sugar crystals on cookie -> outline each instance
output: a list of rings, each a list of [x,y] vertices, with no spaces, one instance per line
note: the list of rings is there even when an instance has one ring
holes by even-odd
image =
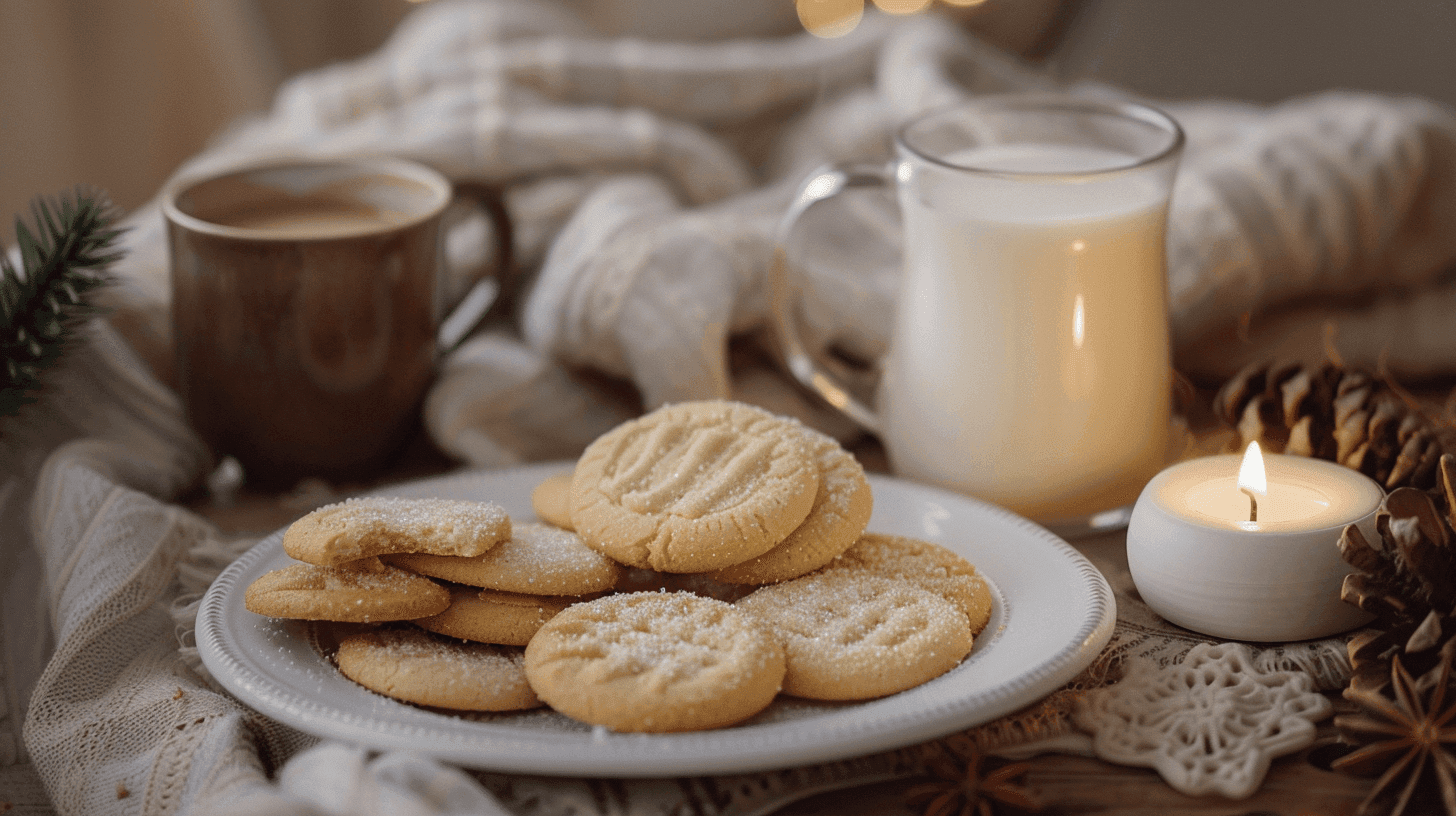
[[[283,548],[288,555],[300,561],[325,566],[388,553],[417,552],[459,556],[478,556],[510,537],[510,518],[499,505],[489,502],[429,498],[423,499],[366,497],[352,499],[318,508],[288,526],[283,539]]]
[[[349,622],[374,622],[404,620],[437,614],[449,607],[450,597],[446,589],[427,578],[398,568],[383,566],[377,570],[359,570],[300,563],[266,573],[245,588],[245,608],[254,613],[279,618]]]
[[[952,669],[971,652],[973,640],[965,615],[944,598],[904,581],[872,574],[822,573],[764,587],[735,602],[735,606],[755,616],[782,640],[788,660],[782,691],[795,696],[827,700],[861,700],[883,696],[915,687]]]
[[[783,647],[753,617],[724,602],[685,593],[644,592],[614,595],[569,607],[543,626],[526,648],[525,672],[536,693],[555,709],[578,720],[619,731],[648,732],[690,731],[721,727],[740,722],[766,707],[778,693],[785,669]]]
[[[877,533],[866,533],[824,570],[871,574],[905,580],[939,595],[956,605],[966,615],[973,633],[977,634],[986,626],[992,611],[992,601],[990,589],[971,563],[957,554],[937,544],[910,537]]]
[[[715,581],[740,584],[767,584],[798,577],[826,565],[851,546],[865,529],[873,508],[871,489],[860,463],[833,438],[808,428],[800,427],[819,472],[819,487],[810,511],[805,520],[772,549],[752,559],[713,572],[709,575]]]
[[[571,490],[571,521],[585,543],[626,565],[668,572],[700,572],[731,566],[767,552],[806,519],[818,489],[818,470],[796,422],[745,404],[722,401],[698,401],[665,406],[614,428],[590,444],[576,463]]]
[[[512,533],[507,540],[481,555],[471,557],[411,553],[385,556],[390,563],[444,580],[501,591],[546,595],[583,595],[613,589],[620,577],[623,567],[606,556],[586,546],[576,533],[547,524],[524,522],[512,524]]]
[[[456,587],[451,590],[451,601],[448,608],[436,615],[415,619],[414,624],[432,632],[471,641],[501,645],[525,646],[542,626],[558,613],[581,599],[478,590],[468,587]]]
[[[469,711],[505,711],[534,708],[542,704],[525,678],[522,650],[515,648],[448,640],[418,628],[388,628],[351,635],[341,642],[335,658],[340,671],[359,685],[390,697],[422,705]]]

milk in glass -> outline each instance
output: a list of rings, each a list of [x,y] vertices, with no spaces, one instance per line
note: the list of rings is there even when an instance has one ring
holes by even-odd
[[[1140,173],[1108,170],[1138,163],[1131,155],[1099,147],[1024,143],[968,148],[943,158],[955,170],[924,161],[902,160],[898,187],[905,228],[905,259],[898,307],[880,400],[884,440],[896,473],[957,489],[1039,520],[1074,518],[1132,502],[1164,460],[1170,405],[1165,259],[1166,187]],[[968,185],[967,172],[985,177]]]

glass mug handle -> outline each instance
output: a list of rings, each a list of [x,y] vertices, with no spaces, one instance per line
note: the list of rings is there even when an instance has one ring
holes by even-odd
[[[843,378],[821,363],[807,350],[799,330],[797,314],[803,288],[795,279],[788,256],[789,240],[800,218],[814,205],[851,189],[890,186],[893,180],[893,165],[832,164],[819,169],[809,176],[782,217],[778,226],[770,272],[770,310],[779,347],[787,367],[794,378],[866,430],[878,435],[882,425],[879,415],[873,408],[855,396]]]
[[[513,258],[513,229],[501,190],[493,185],[472,181],[454,181],[453,198],[471,201],[488,219],[495,244],[493,263],[484,264],[473,280],[466,294],[439,323],[437,331],[437,353],[442,355],[454,349],[481,323],[509,313],[514,303],[518,281]]]

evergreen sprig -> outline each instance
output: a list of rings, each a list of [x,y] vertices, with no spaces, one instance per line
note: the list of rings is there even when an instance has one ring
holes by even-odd
[[[18,271],[8,255],[0,254],[0,381],[0,416],[16,413],[23,405],[35,401],[43,372],[56,362],[73,339],[76,328],[86,316],[97,311],[87,300],[88,294],[109,281],[108,267],[122,255],[112,247],[122,231],[113,227],[115,211],[105,194],[93,188],[79,187],[69,194],[61,193],[53,202],[39,196],[31,203],[31,226],[17,215],[14,233],[21,258]]]

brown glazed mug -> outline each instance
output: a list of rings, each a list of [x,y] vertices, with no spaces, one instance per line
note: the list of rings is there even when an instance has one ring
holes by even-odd
[[[442,348],[437,336],[444,320],[441,216],[457,193],[476,199],[494,223],[498,303],[505,294],[503,271],[509,268],[510,229],[500,199],[478,184],[457,190],[436,170],[405,160],[381,157],[333,160],[293,160],[232,170],[216,176],[179,180],[163,196],[171,257],[172,319],[179,388],[191,423],[216,452],[238,458],[250,482],[283,485],[306,475],[345,481],[364,477],[385,464],[418,426],[419,410]],[[478,308],[479,298],[469,297],[456,309]],[[450,315],[452,325],[470,317]]]

